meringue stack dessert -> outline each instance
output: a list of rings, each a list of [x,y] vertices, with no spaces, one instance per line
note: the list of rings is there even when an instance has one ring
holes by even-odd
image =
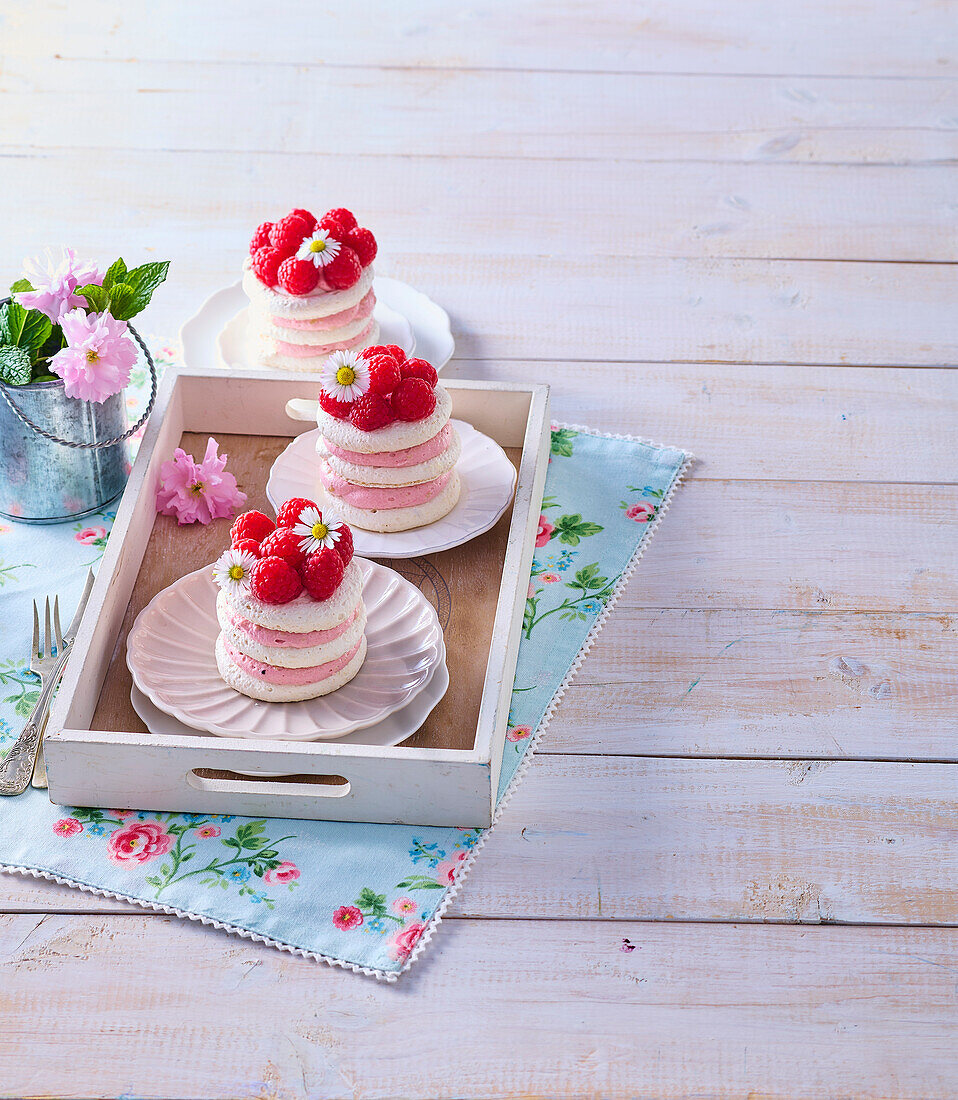
[[[261,512],[251,511],[239,516],[231,529],[231,547],[214,563],[213,576],[219,587],[216,609],[220,630],[214,647],[219,674],[230,687],[246,696],[268,702],[291,702],[315,698],[337,690],[358,675],[366,655],[366,613],[362,597],[363,575],[353,556],[352,532],[345,523],[321,513],[315,502],[299,498],[286,502],[274,523]]]
[[[339,515],[355,527],[377,532],[399,532],[430,524],[449,513],[460,499],[461,483],[456,468],[461,452],[461,440],[450,421],[451,397],[439,383],[436,370],[422,358],[408,359],[397,345],[374,345],[357,354],[343,351],[332,354],[323,368],[317,422],[322,435],[317,443],[319,479]]]
[[[284,370],[315,372],[330,353],[340,350],[359,351],[375,342],[379,330],[373,314],[376,299],[372,287],[377,244],[371,231],[358,225],[352,212],[337,207],[317,219],[307,210],[297,209],[275,223],[265,222],[255,230],[243,271],[243,288],[250,300],[248,330],[251,358],[260,364]]]

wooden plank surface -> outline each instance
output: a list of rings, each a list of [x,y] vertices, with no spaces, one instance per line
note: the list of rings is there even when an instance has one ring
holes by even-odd
[[[958,49],[950,5],[932,0],[914,0],[905,13],[895,5],[858,6],[849,0],[766,1],[758,14],[748,2],[716,6],[705,0],[636,4],[631,0],[603,0],[601,10],[585,13],[577,0],[527,0],[518,19],[511,0],[488,0],[458,9],[434,0],[399,6],[368,0],[321,8],[293,7],[263,35],[263,8],[253,0],[189,7],[182,24],[173,18],[155,20],[149,8],[133,4],[121,11],[102,0],[78,8],[62,0],[38,8],[23,4],[7,14],[5,32],[9,52],[43,63],[52,55],[120,61],[160,60],[242,62],[254,64],[452,68],[475,68],[628,72],[788,73],[851,76],[954,76]]]
[[[352,157],[392,154],[400,157],[471,158],[602,159],[606,171],[628,161],[866,164],[940,164],[954,160],[958,145],[958,82],[954,79],[838,79],[817,77],[526,71],[273,65],[254,68],[236,61],[115,63],[54,57],[40,72],[31,58],[13,54],[0,74],[9,131],[34,148],[78,147],[315,154],[317,149]],[[97,117],[110,120],[110,127],[78,130],[67,116],[48,106],[79,86]],[[245,119],[243,129],[222,125],[234,113]],[[301,103],[322,102],[323,112],[303,112]]]
[[[209,942],[207,930],[170,918],[113,920],[90,916],[22,915],[0,918],[0,959],[19,976],[13,1005],[8,985],[0,987],[0,1004],[9,1005],[0,1057],[0,1073],[7,1095],[73,1097],[78,1079],[90,1084],[85,1097],[219,1098],[490,1097],[885,1097],[951,1100],[958,1086],[952,1039],[958,1016],[954,965],[958,944],[955,930],[751,927],[559,921],[450,921],[429,957],[398,986],[382,986],[239,940]],[[40,1060],[22,1057],[40,1034],[55,1035]]]

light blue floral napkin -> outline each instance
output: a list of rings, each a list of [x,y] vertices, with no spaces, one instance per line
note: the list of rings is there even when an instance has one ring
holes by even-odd
[[[484,840],[486,830],[244,818],[230,816],[53,807],[43,791],[31,790],[17,798],[0,799],[0,870],[35,875],[197,920],[294,952],[394,981],[420,954]],[[530,581],[499,791],[500,808],[511,793],[566,681],[589,645],[655,528],[690,458],[685,452],[628,438],[598,435],[581,428],[556,426]],[[31,601],[43,595],[52,575],[68,608],[79,596],[87,569],[100,558],[114,517],[110,510],[83,521],[38,528],[0,521],[0,753],[16,737],[36,697],[37,687],[26,666],[32,620]]]

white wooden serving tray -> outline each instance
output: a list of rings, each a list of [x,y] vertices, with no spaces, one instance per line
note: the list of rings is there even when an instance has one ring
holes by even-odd
[[[214,559],[228,543],[228,521],[179,528],[171,517],[156,516],[154,501],[160,467],[178,445],[201,454],[208,434],[218,439],[252,506],[266,510],[265,483],[271,462],[292,436],[310,426],[287,419],[284,406],[291,397],[314,397],[315,382],[274,371],[167,371],[117,516],[67,671],[49,721],[45,744],[50,798],[56,804],[415,824],[489,826],[494,809],[529,575],[549,453],[548,386],[443,379],[452,397],[454,415],[495,439],[519,467],[515,503],[494,529],[465,546],[416,560],[446,602],[450,690],[416,736],[395,747],[335,743],[250,742],[240,739],[150,734],[131,708],[125,656],[126,632],[142,606],[173,579]]]

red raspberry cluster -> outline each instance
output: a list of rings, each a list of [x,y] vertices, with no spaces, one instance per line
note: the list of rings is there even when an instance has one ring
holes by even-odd
[[[315,502],[302,498],[295,498],[286,502],[279,511],[276,524],[260,511],[249,511],[240,515],[231,526],[231,547],[251,553],[257,560],[249,572],[250,591],[263,603],[278,605],[290,602],[305,590],[316,601],[328,599],[338,588],[354,553],[353,535],[350,528],[342,523],[335,546],[308,553],[302,548],[303,537],[293,530],[305,508],[318,508]]]
[[[399,421],[414,422],[430,416],[436,407],[435,387],[438,381],[437,371],[426,360],[419,358],[407,359],[402,349],[396,345],[372,345],[361,352],[359,358],[365,360],[369,371],[369,385],[367,391],[353,403],[341,402],[324,391],[320,392],[319,403],[326,412],[339,419],[347,419],[356,427],[365,431],[373,431]]]
[[[302,296],[310,293],[318,287],[327,291],[348,289],[358,281],[364,268],[374,261],[377,251],[376,239],[370,230],[359,226],[353,214],[345,208],[331,209],[318,220],[307,210],[297,208],[276,222],[264,222],[255,230],[249,247],[253,272],[268,287],[278,286],[291,295]],[[308,260],[297,260],[296,253],[304,240],[318,229],[323,229],[341,246],[338,255],[324,267],[318,267]]]

